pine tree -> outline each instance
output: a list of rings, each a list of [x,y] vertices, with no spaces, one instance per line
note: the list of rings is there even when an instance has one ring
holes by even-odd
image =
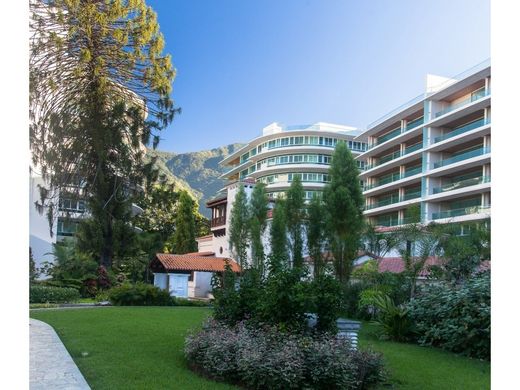
[[[362,212],[364,203],[358,175],[359,173],[356,162],[344,141],[337,143],[335,150],[332,157],[332,162],[329,171],[330,182],[326,186],[323,193],[326,219],[327,238],[333,254],[335,271],[340,282],[345,283],[349,280],[355,258],[360,245],[360,241],[364,223]]]
[[[247,266],[247,251],[249,244],[249,237],[250,233],[249,226],[250,219],[247,198],[243,185],[240,185],[235,197],[232,207],[230,219],[229,236],[229,245],[235,259],[243,269]]]
[[[114,221],[126,221],[130,218],[131,194],[141,186],[154,178],[153,163],[143,164],[144,147],[153,138],[154,148],[159,140],[157,132],[167,126],[177,111],[170,98],[171,86],[175,74],[169,55],[162,55],[164,41],[154,12],[143,0],[121,1],[83,0],[30,0],[32,34],[30,45],[30,144],[33,162],[47,184],[40,189],[41,200],[35,205],[42,214],[46,209],[51,228],[57,213],[57,196],[70,191],[74,197],[86,197],[89,212],[96,221],[103,237],[99,251],[99,263],[109,268],[113,261]]]
[[[267,222],[268,200],[265,190],[265,185],[262,183],[257,183],[252,193],[249,205],[251,218],[250,223],[251,254],[253,267],[258,270],[260,275],[263,275],[264,269],[265,256],[264,247],[262,239],[263,234],[264,234]]]
[[[321,197],[315,193],[308,205],[307,210],[306,232],[307,238],[307,246],[309,255],[312,259],[314,268],[314,277],[317,278],[322,274],[323,268],[323,253],[325,241],[325,225],[323,215],[324,217],[324,210]]]
[[[197,244],[195,238],[196,232],[195,219],[196,205],[194,201],[186,191],[181,191],[179,199],[179,205],[177,213],[175,232],[173,235],[173,248],[172,252],[176,254],[183,254],[197,251]]]
[[[299,177],[295,176],[289,189],[286,194],[287,199],[285,206],[286,224],[289,235],[289,245],[292,257],[292,266],[299,269],[303,264],[303,227],[305,200],[304,198],[305,194]]]

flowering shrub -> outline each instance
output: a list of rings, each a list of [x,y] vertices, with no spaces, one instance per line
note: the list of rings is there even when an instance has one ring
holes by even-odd
[[[490,276],[488,271],[475,276],[460,285],[445,283],[424,288],[409,304],[409,313],[414,321],[419,335],[418,340],[420,344],[437,346],[454,352],[463,353],[470,356],[489,359],[490,355],[490,318],[491,314],[490,307]]]
[[[252,327],[243,322],[231,327],[215,320],[209,320],[198,333],[187,336],[185,347],[185,355],[191,366],[214,378],[234,382],[251,389],[362,389],[381,380],[383,372],[381,356],[371,352],[356,351],[350,348],[349,342],[344,339],[336,339],[333,335],[322,334],[314,336],[282,332],[271,326]]]

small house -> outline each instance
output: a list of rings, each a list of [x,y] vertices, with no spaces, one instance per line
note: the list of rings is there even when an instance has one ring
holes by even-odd
[[[154,285],[170,292],[172,296],[187,298],[208,298],[211,293],[211,280],[214,273],[223,273],[225,269],[226,263],[229,263],[232,271],[236,273],[240,273],[240,266],[233,259],[222,257],[215,257],[215,252],[195,252],[181,255],[158,253],[149,265],[154,275]]]

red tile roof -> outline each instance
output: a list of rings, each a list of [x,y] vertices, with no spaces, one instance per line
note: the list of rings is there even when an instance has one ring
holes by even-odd
[[[190,271],[213,272],[223,272],[225,269],[226,261],[228,261],[233,272],[240,272],[240,267],[233,259],[212,256],[192,254],[179,255],[158,253],[155,259],[150,263],[150,268],[158,270],[173,271]]]
[[[184,255],[197,256],[214,256],[215,254],[215,252],[209,251],[204,251],[202,252],[195,252],[187,253]]]
[[[378,261],[378,272],[386,272],[399,273],[403,272],[405,267],[403,259],[399,257],[386,257],[388,258],[383,258]],[[439,258],[435,256],[431,256],[427,258],[423,268],[420,272],[418,276],[424,277],[428,276],[429,272],[428,267],[435,265],[440,265],[441,263]]]

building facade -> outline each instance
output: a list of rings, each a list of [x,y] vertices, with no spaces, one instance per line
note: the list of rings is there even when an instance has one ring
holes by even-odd
[[[421,223],[464,222],[489,218],[491,207],[491,72],[489,60],[451,79],[428,75],[427,79],[427,90],[422,95],[373,123],[361,134],[360,139],[368,139],[368,149],[356,158],[367,162],[360,176],[364,183],[363,194],[366,200],[364,215],[375,226],[398,226],[410,221],[411,205],[419,205]]]

